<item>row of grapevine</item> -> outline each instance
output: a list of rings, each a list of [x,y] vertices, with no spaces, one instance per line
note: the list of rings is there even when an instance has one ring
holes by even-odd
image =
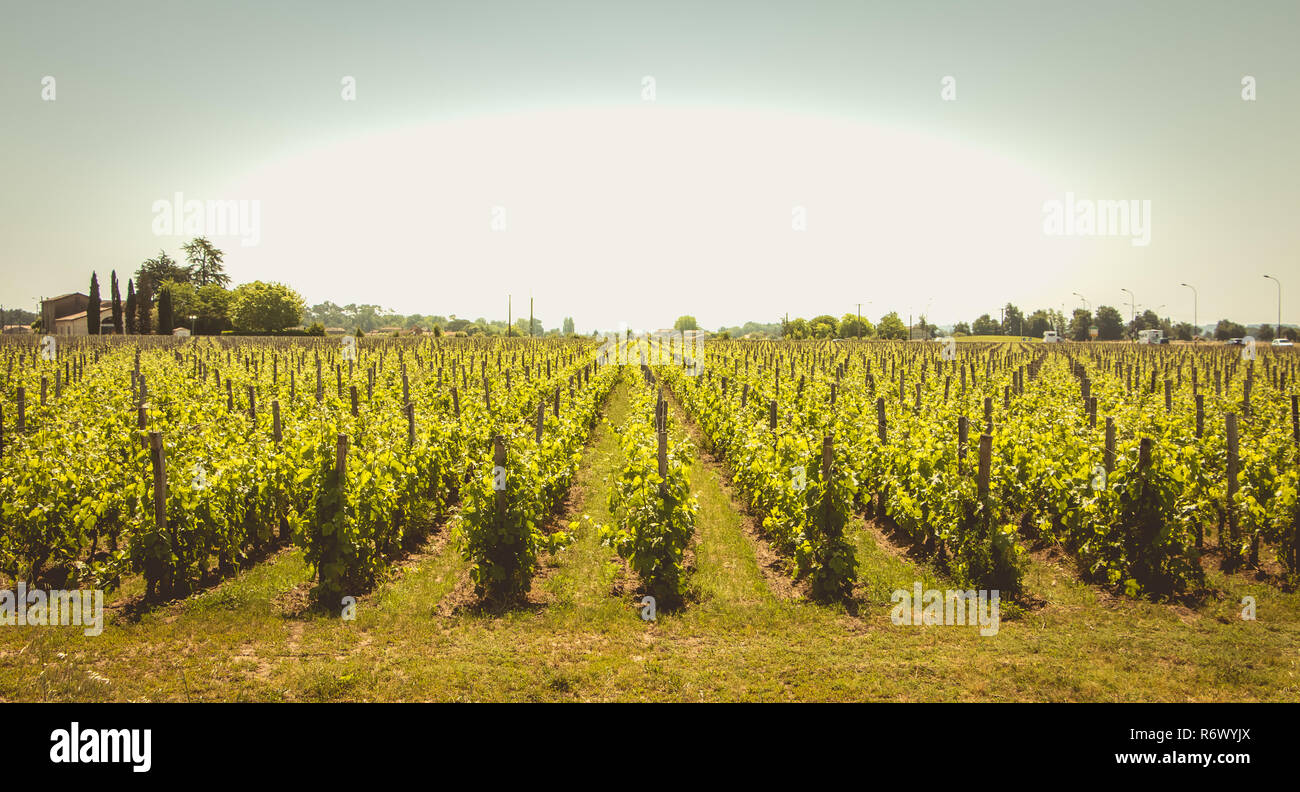
[[[808,579],[815,598],[834,599],[849,595],[857,578],[853,549],[843,535],[860,488],[842,435],[837,435],[832,426],[778,420],[780,414],[796,405],[789,388],[784,403],[772,398],[761,408],[759,399],[751,397],[752,382],[738,388],[725,377],[715,377],[714,365],[731,370],[727,349],[740,348],[721,345],[706,348],[705,375],[695,377],[687,367],[662,366],[662,375],[699,426],[708,444],[722,456],[731,469],[734,483],[752,510],[761,518],[763,531],[779,550],[794,560],[796,576]]]
[[[959,345],[946,351],[937,344],[710,343],[701,378],[678,377],[687,406],[731,463],[738,484],[761,514],[770,537],[805,567],[800,500],[790,471],[807,471],[818,439],[833,435],[855,506],[884,519],[920,551],[933,555],[960,580],[1013,592],[1019,588],[1029,542],[1060,543],[1075,555],[1088,579],[1135,593],[1169,594],[1201,584],[1200,544],[1207,525],[1219,525],[1225,555],[1257,557],[1260,542],[1277,547],[1279,561],[1295,572],[1297,444],[1294,355],[1265,355],[1246,363],[1219,350],[1147,349],[1113,346],[1076,351],[1037,345]],[[1213,394],[1197,390],[1212,379],[1218,384]]]
[[[684,553],[694,532],[698,503],[691,493],[690,470],[693,451],[688,439],[669,445],[669,411],[649,366],[641,368],[641,375],[630,377],[630,411],[622,426],[616,428],[624,461],[609,486],[607,502],[615,523],[602,529],[603,541],[629,562],[650,593],[668,602],[679,599],[683,592],[682,578]]]
[[[559,414],[590,410],[579,381],[592,365],[592,347],[585,343],[526,341],[486,343],[464,339],[366,344],[355,349],[331,343],[192,340],[182,345],[88,339],[61,347],[56,360],[42,360],[34,347],[7,343],[0,445],[0,570],[11,577],[113,586],[128,572],[144,572],[151,591],[182,594],[212,574],[228,570],[285,536],[302,545],[320,575],[321,590],[331,596],[344,588],[366,585],[422,528],[442,514],[490,451],[491,436],[527,424],[543,401]],[[25,396],[39,389],[48,397],[34,405]],[[161,491],[154,483],[160,464],[167,477]]]
[[[463,490],[462,524],[466,538],[463,556],[472,563],[471,577],[480,596],[493,603],[506,604],[524,599],[536,570],[539,550],[563,546],[570,539],[564,531],[544,533],[543,526],[575,479],[585,443],[617,378],[617,368],[599,359],[582,369],[582,386],[566,410],[560,411],[557,400],[549,413],[544,402],[538,404],[534,425],[516,424],[498,428],[492,439],[491,465],[486,456],[470,464]]]

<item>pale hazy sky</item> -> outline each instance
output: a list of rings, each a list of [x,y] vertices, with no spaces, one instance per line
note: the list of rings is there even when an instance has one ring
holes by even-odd
[[[351,3],[14,2],[0,2],[0,304],[33,309],[37,298],[87,288],[90,269],[126,275],[162,247],[179,260],[183,238],[154,235],[155,200],[259,200],[260,242],[214,236],[235,281],[278,280],[294,286],[310,302],[377,303],[399,312],[504,318],[507,293],[525,313],[530,292],[548,328],[571,314],[580,328],[660,327],[689,312],[707,327],[822,313],[927,313],[940,324],[970,319],[1012,300],[1023,308],[1079,306],[1072,292],[1128,310],[1124,287],[1161,314],[1191,320],[1190,282],[1200,290],[1199,320],[1273,321],[1277,304],[1270,273],[1283,280],[1283,322],[1300,321],[1300,225],[1295,216],[1300,170],[1300,3],[957,2]],[[1127,238],[1045,236],[1042,204],[1068,193],[1080,199],[1151,201],[1150,245],[1134,247]],[[1256,101],[1241,99],[1245,75],[1256,79]],[[356,80],[356,101],[341,98],[343,77]],[[946,75],[955,79],[956,100],[940,97]],[[55,101],[41,97],[45,76],[55,77]],[[803,207],[807,230],[792,229],[793,208]],[[491,229],[494,207],[504,208],[505,230]],[[645,76],[654,77],[655,101],[642,98]]]

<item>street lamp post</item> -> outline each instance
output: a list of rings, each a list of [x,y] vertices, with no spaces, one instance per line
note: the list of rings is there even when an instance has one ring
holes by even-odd
[[[1121,291],[1126,293],[1130,296],[1131,316],[1131,322],[1135,321],[1135,302],[1133,293],[1129,290],[1125,288],[1121,288]]]
[[[1198,320],[1198,298],[1197,289],[1184,281],[1181,285],[1190,289],[1193,291],[1194,299],[1194,306],[1193,337],[1194,339],[1200,335],[1200,330]]]
[[[1280,319],[1281,315],[1281,292],[1280,281],[1272,275],[1264,275],[1264,278],[1269,279],[1274,281],[1277,288],[1278,299],[1277,320],[1275,337],[1281,337],[1281,323]]]

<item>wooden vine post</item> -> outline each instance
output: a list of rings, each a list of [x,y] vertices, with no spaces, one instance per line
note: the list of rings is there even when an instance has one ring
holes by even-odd
[[[167,481],[165,451],[161,432],[155,431],[150,433],[149,438],[153,480],[153,505],[155,530],[160,534],[167,535],[168,525],[166,513]],[[161,575],[155,574],[149,584],[153,593],[159,593],[158,586],[165,574]]]
[[[828,434],[823,439],[821,467],[821,475],[824,489],[823,494],[821,522],[822,531],[824,536],[834,538],[842,536],[842,526],[832,519],[833,505],[834,448],[833,443],[833,436]]]
[[[1238,523],[1235,502],[1235,498],[1238,488],[1239,452],[1238,419],[1236,413],[1229,413],[1226,417],[1227,449],[1227,517],[1230,547],[1227,554],[1228,558],[1235,560],[1239,553]]]
[[[989,496],[992,452],[992,434],[984,433],[980,438],[977,480],[977,491],[979,500],[984,500]]]
[[[507,507],[507,495],[505,487],[500,485],[504,483],[498,480],[496,470],[498,468],[504,471],[506,463],[506,451],[503,437],[498,434],[493,436],[494,458],[494,466],[495,506],[494,517],[496,527],[499,531],[504,527]]]
[[[969,430],[969,419],[964,415],[959,417],[958,426],[958,473],[961,474],[964,468],[968,442]]]

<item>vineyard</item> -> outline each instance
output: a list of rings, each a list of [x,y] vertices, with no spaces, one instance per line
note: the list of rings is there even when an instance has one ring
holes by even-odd
[[[767,618],[815,631],[783,645],[826,646],[834,658],[868,623],[904,646],[917,639],[889,623],[889,592],[919,581],[1002,593],[1010,627],[1054,611],[1062,578],[1077,601],[1130,609],[1113,620],[1117,628],[1185,610],[1226,621],[1244,592],[1286,618],[1258,641],[1295,645],[1294,585],[1300,574],[1300,423],[1296,381],[1300,360],[1289,350],[1101,344],[699,341],[671,336],[605,340],[443,338],[363,340],[195,339],[77,339],[52,349],[7,338],[0,348],[0,579],[33,587],[104,589],[121,643],[135,631],[172,630],[177,618],[260,581],[259,612],[240,633],[245,644],[309,624],[329,656],[350,657],[338,612],[346,601],[371,603],[357,624],[383,631],[418,613],[432,624],[401,629],[440,645],[446,625],[457,625],[499,663],[526,662],[539,629],[589,642],[584,622],[602,636],[703,629],[715,640]],[[34,679],[5,630],[0,648],[0,699],[36,697]],[[460,672],[424,687],[385,689],[371,660],[374,691],[318,693],[323,698],[476,694]],[[1217,682],[1239,695],[1295,698],[1294,660],[1257,688],[1237,677]],[[1221,655],[1244,627],[1230,635],[1183,634],[1189,654]],[[56,631],[33,652],[53,657],[71,642]],[[445,645],[443,654],[419,655],[420,676],[458,652]],[[647,594],[660,601],[660,620],[650,623],[636,610]],[[831,673],[832,686],[815,694],[836,699],[854,686]],[[272,612],[287,591],[307,597],[301,608]],[[1060,658],[1065,667],[1104,646],[1072,647]],[[1109,681],[1066,695],[1117,696]],[[637,682],[614,697],[659,696]],[[67,696],[113,697],[69,682]],[[1057,628],[1071,635],[1083,628],[1063,612]],[[582,665],[566,652],[548,671]],[[766,684],[747,679],[742,689],[763,698]],[[215,696],[245,684],[214,681]],[[1196,695],[1173,682],[1166,695]],[[1193,659],[1189,677],[1209,672]],[[525,632],[489,639],[498,628]]]

